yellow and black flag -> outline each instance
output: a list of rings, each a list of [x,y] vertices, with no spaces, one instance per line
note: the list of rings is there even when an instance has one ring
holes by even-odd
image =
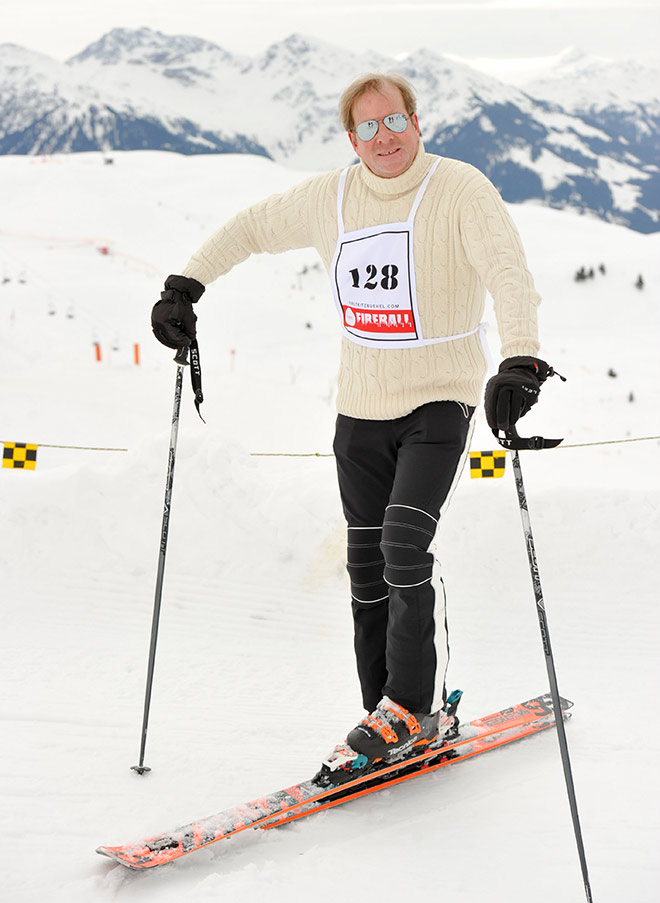
[[[36,466],[38,445],[14,442],[4,442],[3,456],[2,461],[2,467],[12,469],[24,469],[35,470]]]
[[[502,450],[490,451],[470,452],[470,474],[471,478],[498,478],[502,477],[505,471],[506,453]]]

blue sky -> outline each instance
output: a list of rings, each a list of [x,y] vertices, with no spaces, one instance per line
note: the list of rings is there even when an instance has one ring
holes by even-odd
[[[148,26],[169,34],[194,34],[208,39],[232,52],[256,54],[273,42],[295,32],[316,36],[355,50],[378,49],[389,55],[411,52],[425,46],[437,51],[467,57],[529,57],[553,55],[570,46],[606,56],[634,58],[642,62],[660,64],[660,0],[486,0],[457,2],[452,0],[357,0],[353,3],[342,0],[212,0],[115,0],[103,4],[87,0],[1,0],[2,18],[1,41],[20,44],[62,60],[74,54],[112,28]]]

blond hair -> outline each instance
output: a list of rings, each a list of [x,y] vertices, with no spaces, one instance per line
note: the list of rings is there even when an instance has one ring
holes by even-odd
[[[339,119],[345,131],[353,131],[355,124],[353,118],[352,109],[355,102],[365,94],[371,91],[382,92],[385,85],[390,85],[398,89],[402,96],[406,111],[409,116],[417,112],[416,97],[413,87],[407,79],[397,73],[380,74],[374,73],[367,73],[357,78],[348,86],[340,97],[339,106]]]

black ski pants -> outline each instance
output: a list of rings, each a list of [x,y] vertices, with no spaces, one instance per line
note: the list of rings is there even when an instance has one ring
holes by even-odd
[[[450,498],[468,454],[474,408],[459,402],[442,401],[425,404],[402,418],[384,421],[354,419],[340,414],[337,419],[334,446],[342,504],[348,527],[347,569],[350,577],[357,667],[365,709],[374,711],[384,694],[411,711],[427,713],[445,697],[444,670],[436,690],[438,663],[436,647],[435,593],[431,580],[434,557],[429,550],[441,515]],[[443,658],[448,659],[446,620],[443,616]]]

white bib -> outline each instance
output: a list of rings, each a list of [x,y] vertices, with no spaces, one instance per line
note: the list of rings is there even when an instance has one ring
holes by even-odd
[[[407,221],[376,226],[348,232],[344,231],[342,210],[348,167],[340,175],[337,200],[338,238],[331,269],[333,294],[342,322],[344,333],[351,341],[368,347],[389,348],[416,347],[455,340],[477,333],[479,327],[463,334],[425,339],[422,332],[416,294],[414,256],[414,219],[429,182],[439,163],[438,158],[429,170],[416,195]]]

